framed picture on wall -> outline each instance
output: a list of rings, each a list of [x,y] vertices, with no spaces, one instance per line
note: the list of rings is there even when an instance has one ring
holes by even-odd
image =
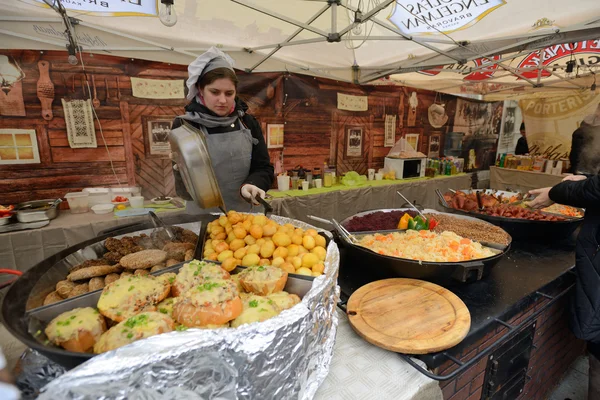
[[[419,134],[407,134],[405,138],[408,145],[409,143],[415,151],[418,151],[419,150],[418,146],[419,142]]]
[[[428,150],[427,155],[430,158],[435,158],[439,157],[440,152],[441,136],[440,134],[432,134],[429,138],[429,146]]]
[[[168,140],[172,124],[174,118],[171,116],[142,116],[142,123],[145,147],[145,154],[146,158],[168,158],[171,151],[170,144]]]
[[[284,124],[267,124],[267,148],[284,148]]]
[[[348,158],[359,158],[363,156],[363,127],[348,127],[346,131],[346,137],[345,144],[346,142],[345,157]]]
[[[36,164],[40,163],[40,156],[37,141],[35,129],[0,129],[0,165],[25,164]]]

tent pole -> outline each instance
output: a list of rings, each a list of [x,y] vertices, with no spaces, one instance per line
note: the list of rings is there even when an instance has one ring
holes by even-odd
[[[330,3],[331,13],[331,33],[333,34],[337,32],[337,8],[338,4],[335,1]]]
[[[393,32],[399,35],[407,40],[412,41],[424,47],[437,53],[453,59],[458,62],[464,61],[451,55],[440,49],[428,44],[423,40],[417,39],[408,35],[397,29],[387,25],[371,15],[371,18],[369,18],[372,22]],[[350,5],[341,5],[351,11],[355,12],[358,10]],[[352,29],[352,25],[346,28],[347,30],[340,32],[340,35],[347,32],[348,30]],[[454,44],[454,42],[448,42],[444,41],[439,43]],[[363,21],[365,20],[363,17]]]
[[[262,7],[252,4],[247,3],[245,0],[229,0],[231,1],[256,11],[260,12],[264,14],[299,27],[325,37],[330,37],[327,33],[321,30],[304,23],[295,20],[274,12]]]
[[[556,77],[563,81],[564,81],[572,85],[581,89],[587,89],[584,86],[577,84],[571,80],[564,77],[553,71],[548,68],[543,68],[545,71],[550,73],[551,75]]]
[[[282,47],[279,45],[274,49],[267,55],[261,60],[250,68],[245,71],[252,73],[251,72],[257,68],[277,52]],[[320,17],[324,13],[330,8],[330,5],[328,4],[320,10],[312,17],[307,21],[307,24],[310,24]],[[294,39],[294,38],[304,30],[303,28],[299,28],[282,43],[287,43]],[[249,50],[252,51],[257,50],[254,48]]]
[[[291,46],[307,44],[326,42],[328,40],[324,38],[317,38],[313,39],[300,40],[291,42],[285,42],[273,44],[254,47],[247,48],[244,50],[251,52],[268,49],[274,48],[279,49],[283,47],[287,47]]]

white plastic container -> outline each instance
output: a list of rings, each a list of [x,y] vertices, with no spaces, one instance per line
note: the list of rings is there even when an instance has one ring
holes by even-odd
[[[115,205],[111,204],[98,204],[91,207],[92,211],[96,214],[107,214],[113,211]]]
[[[109,188],[86,188],[82,191],[89,193],[89,207],[99,204],[106,204],[111,202],[111,193]]]
[[[133,196],[129,198],[130,206],[133,208],[143,208],[144,206],[144,197],[142,196]]]
[[[89,192],[72,192],[68,193],[64,196],[67,199],[71,213],[77,214],[78,213],[87,213],[89,210]]]

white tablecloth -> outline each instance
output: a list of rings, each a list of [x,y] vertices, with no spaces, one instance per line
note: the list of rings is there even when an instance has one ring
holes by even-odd
[[[328,376],[317,392],[315,399],[320,400],[363,400],[367,399],[388,400],[443,400],[442,392],[437,381],[432,380],[419,372],[404,361],[395,353],[377,347],[365,341],[356,334],[351,327],[345,314],[338,310],[339,316],[339,323],[334,351],[334,355]]]

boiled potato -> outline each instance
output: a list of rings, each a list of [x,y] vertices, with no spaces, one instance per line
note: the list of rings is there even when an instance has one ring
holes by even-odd
[[[242,223],[242,227],[247,231],[249,231],[252,225],[252,221],[250,220],[246,220]]]
[[[272,242],[267,242],[262,245],[260,249],[260,253],[261,257],[268,259],[268,258],[272,257],[273,253],[275,249],[275,244]]]
[[[249,231],[250,235],[256,239],[258,239],[262,238],[263,234],[263,227],[257,224],[253,224],[255,225],[252,225]]]
[[[273,242],[279,247],[286,247],[290,245],[291,244],[291,240],[290,236],[285,233],[279,232],[277,232],[273,237]]]
[[[293,234],[291,238],[292,243],[298,245],[302,245],[303,243],[303,238],[301,235]]]
[[[308,235],[303,237],[302,242],[303,247],[308,250],[311,250],[316,246],[315,239],[313,236],[308,236]]]
[[[266,240],[263,238],[259,238],[261,239],[256,240],[255,244],[259,246],[261,246],[266,243]]]
[[[306,235],[310,236],[315,237],[319,234],[318,233],[315,229],[309,228],[311,229],[307,229],[305,233],[305,237]]]
[[[249,246],[248,247],[246,255],[247,254],[257,254],[257,256],[260,252],[260,246],[256,244],[254,244]]]
[[[288,248],[284,247],[278,247],[274,250],[273,254],[273,258],[280,258],[284,259],[288,257],[288,252],[289,254]]]
[[[262,215],[256,215],[255,217],[254,215],[253,223],[262,227],[263,226],[267,224],[268,220],[266,216]]]
[[[247,254],[242,260],[242,266],[247,267],[254,266],[258,265],[260,261],[260,257],[256,254]]]
[[[268,259],[260,259],[259,264],[259,266],[265,266],[270,265],[270,260]]]
[[[311,253],[316,254],[320,261],[325,261],[326,255],[326,249],[320,246],[317,246],[311,250]]]
[[[228,219],[231,224],[234,225],[242,221],[243,219],[243,217],[238,213],[234,212],[230,212],[228,215]]]
[[[229,245],[225,242],[219,242],[214,248],[217,253],[220,253],[224,251],[229,250]]]
[[[245,227],[237,227],[235,228],[234,228],[233,232],[236,237],[237,238],[242,240],[246,237],[247,233],[246,229],[243,228]]]
[[[302,267],[302,259],[298,256],[294,257],[292,257],[290,263],[297,269]]]
[[[250,245],[255,244],[256,240],[253,236],[249,235],[245,237],[244,240],[247,245]]]
[[[295,273],[296,270],[292,264],[286,262],[278,267],[289,273]]]
[[[320,246],[324,248],[326,247],[326,238],[320,235],[316,235],[318,236],[315,236],[315,242],[317,246]]]
[[[229,272],[233,271],[238,265],[241,265],[241,260],[234,258],[229,258],[225,260],[224,260],[221,265],[222,268]]]
[[[309,269],[319,262],[319,259],[317,255],[312,253],[307,253],[302,256],[301,261],[302,262],[301,266]]]
[[[243,258],[247,253],[247,247],[244,247],[239,249],[234,252],[234,257],[237,259],[243,259]]]
[[[229,222],[227,216],[220,216],[218,220],[219,225],[224,228],[228,223]]]
[[[308,276],[312,276],[312,272],[310,269],[302,267],[302,268],[297,269],[295,272],[297,274]]]
[[[211,248],[208,248],[204,250],[204,253],[203,253],[205,257],[212,255],[210,254],[215,254],[216,252],[215,250]]]
[[[309,252],[305,247],[301,246],[299,246],[298,249],[298,254],[300,255],[305,254]]]
[[[284,258],[280,257],[275,257],[271,263],[272,266],[280,267],[281,265],[285,263],[285,262]]]
[[[318,263],[314,265],[313,264],[312,269],[313,273],[318,273],[319,275],[323,273],[324,271],[324,266],[322,263]]]
[[[241,239],[236,239],[232,241],[231,242],[229,245],[230,250],[234,251],[234,252],[246,246],[246,243]]]
[[[220,253],[217,258],[218,261],[222,262],[230,258],[233,258],[234,256],[234,255],[233,251],[229,250],[227,250]]]
[[[299,246],[295,244],[290,244],[292,245],[287,246],[288,254],[288,256],[293,257],[297,256],[299,253]]]
[[[263,227],[263,236],[266,237],[272,237],[277,231],[277,225],[273,224],[268,224]]]

